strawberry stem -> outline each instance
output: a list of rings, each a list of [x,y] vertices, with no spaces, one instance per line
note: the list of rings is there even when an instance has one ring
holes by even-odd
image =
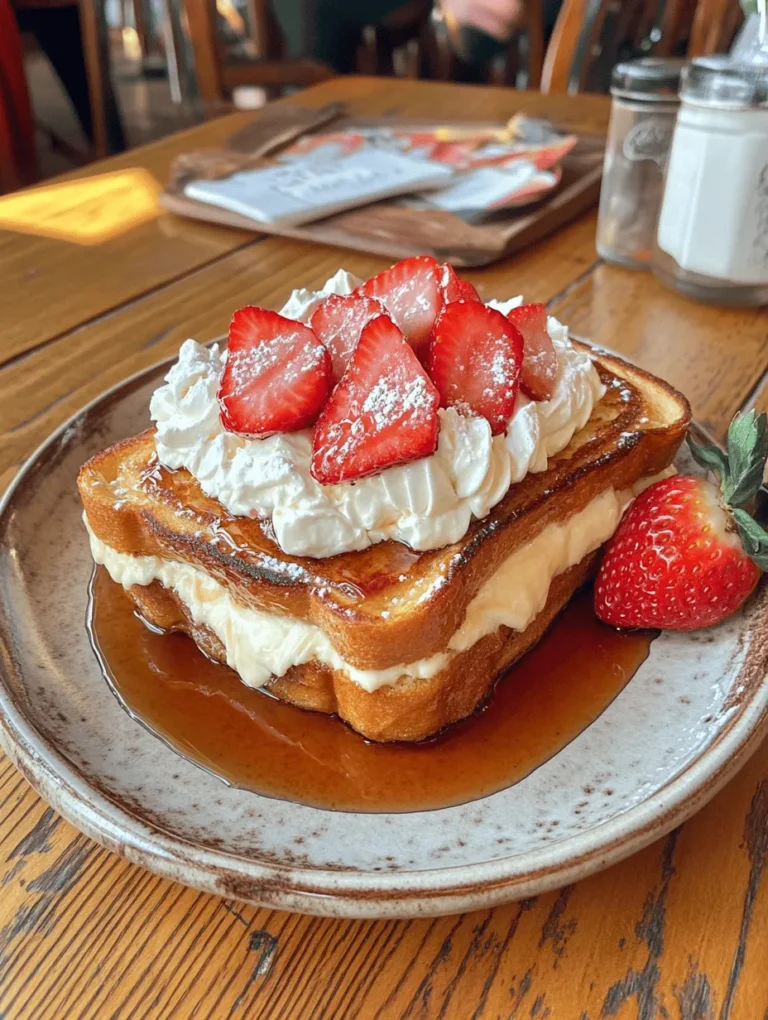
[[[744,509],[756,496],[763,483],[766,460],[768,456],[768,415],[752,410],[746,414],[736,416],[729,427],[727,441],[727,453],[713,443],[699,444],[688,435],[687,440],[692,455],[699,465],[719,477],[722,500],[725,508],[730,514],[738,531],[746,554],[763,570],[768,570],[768,534],[754,518]]]

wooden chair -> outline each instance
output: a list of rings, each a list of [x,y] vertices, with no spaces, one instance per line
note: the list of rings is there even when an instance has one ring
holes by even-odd
[[[375,75],[392,75],[396,74],[395,57],[398,50],[403,57],[401,70],[407,78],[421,78],[425,62],[424,39],[430,22],[432,10],[432,0],[410,0],[376,25],[367,26],[363,33],[363,38],[356,57],[356,70],[360,73]]]
[[[508,45],[501,67],[501,71],[498,75],[490,77],[490,83],[517,86],[524,75],[524,87],[534,90],[540,89],[544,48],[544,14],[541,0],[526,0],[524,11],[524,23]]]
[[[698,0],[692,23],[688,51],[690,56],[707,55],[725,51],[732,41],[743,20],[742,12],[739,4],[730,0]]]
[[[530,0],[525,6],[526,21],[525,30],[527,37],[528,76],[527,89],[540,89],[543,65],[544,45],[544,21],[543,6],[541,0]]]
[[[25,74],[21,38],[9,0],[0,0],[0,193],[15,190],[33,181],[36,176],[35,132]]]
[[[538,89],[540,85],[544,50],[544,16],[542,0],[526,0],[524,7],[524,21],[507,46],[502,58],[492,62],[481,76],[484,83]],[[447,24],[436,7],[435,14],[431,20],[428,37],[424,42],[424,49],[427,57],[422,76],[439,80],[453,81],[462,79],[462,63],[456,52],[457,40],[451,38],[456,28]]]
[[[212,102],[226,100],[237,85],[257,85],[271,92],[285,86],[306,87],[333,76],[332,70],[314,59],[283,59],[279,33],[270,13],[267,0],[248,0],[251,48],[256,54],[256,60],[229,59],[219,40],[217,30],[216,0],[184,0],[188,31],[192,45],[198,89],[202,99]],[[375,75],[394,74],[394,54],[400,49],[405,55],[404,70],[408,77],[420,77],[431,61],[429,25],[434,0],[410,0],[380,23],[366,27],[356,58],[357,72]],[[535,7],[541,0],[534,0]]]
[[[133,26],[135,30],[142,59],[144,59],[150,54],[151,48],[151,40],[150,19],[148,15],[150,8],[148,4],[145,4],[145,0],[130,0],[133,19]]]
[[[104,0],[9,0],[21,19],[27,16],[45,17],[47,11],[59,8],[76,8],[78,12],[88,90],[88,97],[93,135],[92,152],[85,155],[102,158],[125,147],[116,102],[109,77],[109,59],[106,26],[103,16]]]
[[[545,56],[541,87],[543,92],[570,93],[587,90],[604,91],[607,87],[611,69],[619,59],[634,56],[667,56],[680,52],[687,42],[687,56],[699,56],[727,50],[743,18],[737,0],[663,0],[660,13],[658,0],[564,0]]]
[[[97,158],[102,158],[110,154],[112,147],[109,136],[110,131],[108,107],[111,94],[111,86],[109,80],[109,64],[108,43],[105,20],[99,17],[97,5],[101,3],[103,9],[103,0],[79,0],[80,20],[88,81],[90,106],[93,128],[93,143]]]
[[[334,76],[332,70],[321,63],[308,59],[281,59],[279,41],[264,0],[249,0],[248,8],[251,27],[251,41],[258,57],[254,60],[228,60],[218,36],[216,6],[215,0],[183,0],[190,40],[192,45],[198,91],[202,99],[211,102],[220,102],[228,98],[237,85],[251,85],[263,87],[269,93],[286,86],[306,87]]]

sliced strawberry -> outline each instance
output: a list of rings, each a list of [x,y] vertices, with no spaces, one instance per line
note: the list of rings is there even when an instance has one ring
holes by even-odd
[[[513,412],[519,385],[524,346],[522,335],[503,314],[478,302],[456,302],[446,306],[436,324],[430,354],[431,377],[440,395],[442,406],[456,406],[488,419],[493,434],[503,433]]]
[[[435,321],[443,306],[444,302],[440,286],[440,266],[431,256],[419,256],[405,259],[368,280],[357,289],[360,294],[380,300],[393,320],[423,362],[426,358],[431,331]]]
[[[331,359],[329,353],[309,327],[268,310],[249,306],[236,311],[230,325],[227,358],[218,393],[222,426],[228,431],[251,437],[264,437],[277,432],[298,430],[309,426],[315,421],[331,388]]]
[[[431,454],[436,448],[439,423],[437,412],[439,401],[438,394],[401,332],[387,316],[380,315],[365,326],[342,379],[333,392],[315,427],[311,473],[320,483],[335,483],[360,478],[396,464],[414,460]]]
[[[332,294],[318,306],[311,318],[311,326],[316,335],[324,344],[331,354],[334,382],[338,382],[343,374],[350,357],[358,342],[363,328],[373,317],[381,313],[383,309],[381,304],[378,300],[360,295],[343,296]]]
[[[508,317],[521,333],[525,344],[525,350],[521,376],[521,387],[526,395],[537,402],[551,399],[558,367],[557,356],[551,339],[547,330],[547,314],[544,304],[528,304],[509,310]]]
[[[440,286],[445,304],[460,300],[471,301],[481,301],[480,297],[472,284],[458,277],[450,264],[447,263],[440,265]]]

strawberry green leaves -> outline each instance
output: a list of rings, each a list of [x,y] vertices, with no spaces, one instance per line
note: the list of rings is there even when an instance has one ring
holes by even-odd
[[[763,570],[768,570],[768,534],[743,507],[754,499],[762,485],[768,451],[768,416],[764,413],[758,414],[753,410],[746,414],[737,416],[729,427],[726,453],[713,444],[699,444],[688,435],[688,443],[692,456],[705,469],[719,476],[721,497],[725,508],[729,512],[738,531],[745,551],[752,561]]]
[[[735,418],[729,428],[727,446],[728,473],[722,481],[722,490],[725,501],[731,506],[740,506],[753,498],[762,484],[766,459],[768,455],[768,417],[764,412],[757,416],[753,410],[746,414]]]
[[[763,481],[763,473],[768,455],[768,416],[764,413],[758,414],[753,410],[746,414],[735,417],[729,428],[727,440],[727,454],[714,444],[699,444],[689,435],[687,440],[692,456],[705,469],[719,476],[724,501],[730,506],[739,506],[748,502],[755,496]]]
[[[726,477],[728,473],[728,458],[719,446],[712,444],[702,445],[693,440],[692,436],[688,434],[687,441],[690,451],[695,461],[706,470],[721,477]]]

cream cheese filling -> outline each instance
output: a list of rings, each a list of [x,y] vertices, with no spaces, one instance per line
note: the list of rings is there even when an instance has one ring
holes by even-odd
[[[432,677],[447,665],[451,657],[503,626],[522,632],[545,606],[552,578],[575,565],[612,536],[629,501],[657,478],[643,478],[631,490],[606,489],[579,512],[561,522],[551,523],[506,559],[469,604],[464,621],[451,638],[446,650],[424,659],[380,669],[361,670],[345,660],[319,626],[292,617],[260,611],[238,603],[217,580],[186,562],[120,553],[99,539],[88,526],[92,556],[124,589],[157,581],[176,592],[196,625],[209,627],[225,649],[227,662],[248,686],[261,687],[273,676],[281,676],[293,667],[313,660],[345,673],[369,693],[403,679]]]

